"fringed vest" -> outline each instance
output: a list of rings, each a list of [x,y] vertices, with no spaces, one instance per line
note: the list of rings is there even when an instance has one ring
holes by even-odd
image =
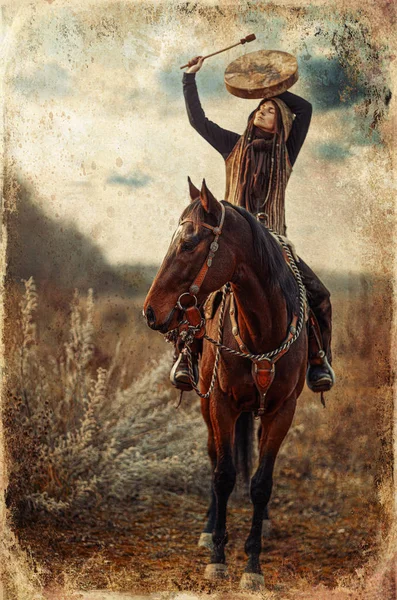
[[[285,210],[285,191],[292,169],[288,157],[286,142],[292,126],[293,114],[283,101],[277,98],[270,99],[277,105],[279,116],[277,130],[269,139],[264,137],[254,138],[254,112],[250,117],[246,130],[239,140],[226,160],[226,186],[225,199],[232,203],[243,207],[253,214],[266,213],[265,224],[270,228],[283,235],[286,235]]]

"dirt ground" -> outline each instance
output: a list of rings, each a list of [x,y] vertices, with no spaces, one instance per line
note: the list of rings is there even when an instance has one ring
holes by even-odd
[[[229,581],[215,585],[204,581],[203,574],[207,559],[207,551],[196,546],[205,518],[206,500],[190,496],[160,493],[159,497],[141,498],[129,507],[116,507],[110,512],[93,514],[90,522],[81,522],[77,517],[72,527],[46,521],[23,527],[18,534],[22,545],[43,567],[43,579],[47,587],[66,585],[81,589],[108,589],[132,592],[138,594],[160,591],[184,590],[207,592],[218,590],[236,590],[244,567],[244,540],[248,534],[251,511],[249,501],[237,497],[231,500],[229,514],[229,541],[227,555],[230,577]],[[313,585],[321,583],[331,587],[346,576],[353,575],[376,553],[380,540],[380,510],[373,497],[357,493],[354,481],[337,482],[319,466],[308,478],[289,469],[281,469],[276,480],[270,507],[274,530],[264,544],[262,563],[267,589],[277,594],[287,591],[291,586],[304,581]]]

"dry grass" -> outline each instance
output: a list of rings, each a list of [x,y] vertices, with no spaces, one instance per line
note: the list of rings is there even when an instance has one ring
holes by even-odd
[[[76,292],[71,306],[69,335],[62,348],[54,348],[53,352],[41,351],[35,319],[38,303],[34,282],[31,278],[25,285],[25,293],[20,303],[20,314],[8,350],[8,401],[5,411],[8,455],[11,464],[8,502],[21,517],[33,510],[63,515],[75,511],[82,512],[109,502],[129,500],[160,486],[169,491],[202,492],[207,483],[208,468],[201,441],[204,437],[204,428],[197,404],[185,406],[175,412],[176,397],[167,382],[170,360],[170,351],[150,363],[147,371],[125,388],[126,368],[119,364],[121,352],[116,350],[116,359],[105,369],[97,365],[94,337],[94,305],[92,291],[82,303]]]

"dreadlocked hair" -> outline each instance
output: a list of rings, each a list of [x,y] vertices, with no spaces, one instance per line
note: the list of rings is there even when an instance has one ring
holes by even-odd
[[[281,113],[282,102],[275,98],[271,100],[276,104],[277,112],[277,131],[273,134],[267,134],[254,126],[255,111],[250,115],[247,127],[227,161],[227,170],[230,169],[226,197],[232,203],[243,207],[252,214],[265,213],[266,217],[265,222],[266,226],[280,234],[285,235],[286,231],[285,218],[285,195],[289,172],[288,156],[286,146],[286,139],[288,132],[284,128],[284,123]]]
[[[253,118],[248,127],[247,143],[242,156],[242,167],[240,177],[241,191],[238,204],[253,214],[264,212],[267,216],[266,225],[270,228],[283,234],[285,233],[285,194],[287,182],[286,163],[286,148],[280,128],[270,139],[256,139],[249,141],[252,135],[253,123]]]

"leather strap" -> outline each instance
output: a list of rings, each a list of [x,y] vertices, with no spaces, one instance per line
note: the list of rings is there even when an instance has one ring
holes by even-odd
[[[256,386],[260,395],[260,404],[257,412],[257,416],[261,416],[265,414],[266,408],[267,393],[275,377],[275,363],[270,360],[266,359],[262,361],[253,361],[251,372]]]
[[[214,233],[215,237],[210,246],[210,249],[206,259],[199,272],[189,289],[189,293],[195,296],[198,294],[209,268],[211,267],[214,256],[219,247],[218,241],[222,231],[224,223],[226,210],[224,204],[221,204],[222,212],[219,225],[215,227],[205,223],[200,223],[200,225],[210,230]],[[188,222],[193,223],[195,222],[191,219],[185,219],[178,224],[182,225]]]
[[[320,365],[324,364],[325,353],[323,347],[322,337],[320,328],[316,316],[311,308],[309,311],[309,363],[312,365]]]
[[[192,306],[185,309],[185,320],[188,322],[185,324],[180,326],[180,331],[187,330],[191,327],[196,327],[200,326],[199,330],[195,332],[194,337],[199,339],[203,337],[205,333],[205,322],[198,307],[196,306]]]

